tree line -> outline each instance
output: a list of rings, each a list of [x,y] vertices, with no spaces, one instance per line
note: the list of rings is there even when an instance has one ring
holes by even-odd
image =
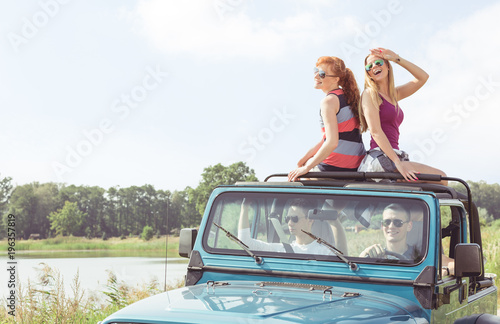
[[[106,190],[97,186],[81,186],[52,183],[40,183],[36,182],[13,187],[11,178],[7,177],[0,180],[0,221],[0,238],[6,237],[7,215],[12,214],[16,216],[16,237],[27,239],[32,234],[39,234],[42,239],[62,235],[84,236],[89,238],[100,237],[112,237],[138,235],[142,232],[145,226],[151,227],[157,236],[175,232],[184,227],[198,227],[210,194],[217,185],[232,184],[238,181],[258,181],[254,171],[241,161],[227,166],[219,164],[204,168],[199,185],[195,188],[187,187],[181,191],[158,190],[149,184],[124,188],[112,187]],[[475,182],[468,181],[476,204],[480,209],[480,217],[485,224],[500,217],[500,184],[488,184],[484,181]],[[453,186],[460,191],[460,186]]]
[[[62,235],[84,236],[90,238],[127,236],[140,234],[145,226],[151,227],[158,236],[174,232],[185,227],[198,227],[210,193],[217,185],[232,184],[238,181],[258,181],[254,171],[241,161],[227,166],[219,164],[205,168],[199,185],[195,188],[187,187],[181,191],[173,191],[157,189],[149,184],[124,188],[112,187],[106,190],[97,186],[80,186],[55,183],[32,183],[13,187],[11,178],[7,177],[0,180],[0,208],[2,225],[0,231],[0,238],[6,237],[7,216],[12,213],[16,218],[16,237],[27,239],[32,234],[39,234],[42,239]]]

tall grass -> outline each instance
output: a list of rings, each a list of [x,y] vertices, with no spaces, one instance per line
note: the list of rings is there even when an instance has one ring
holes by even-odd
[[[483,255],[486,261],[485,266],[485,272],[498,274],[496,275],[500,277],[500,220],[498,220],[490,226],[483,227],[482,230]]]
[[[44,265],[40,271],[37,283],[33,284],[28,281],[27,287],[19,287],[17,292],[18,300],[15,317],[8,315],[6,307],[0,307],[0,323],[24,323],[28,324],[49,323],[63,324],[68,323],[96,323],[122,308],[137,301],[161,292],[162,288],[157,280],[153,280],[141,286],[131,287],[117,280],[113,272],[108,272],[108,279],[105,291],[97,292],[90,292],[86,295],[80,285],[78,271],[72,281],[71,288],[71,294],[67,295],[64,288],[64,280],[59,271]],[[179,282],[167,290],[183,286],[183,282]],[[108,296],[104,302],[101,297]]]
[[[482,228],[482,234],[483,256],[485,260],[485,273],[490,273],[497,274],[496,281],[497,288],[500,284],[500,220],[497,220],[490,225],[492,226],[486,226]],[[497,308],[500,316],[500,288],[497,291]]]

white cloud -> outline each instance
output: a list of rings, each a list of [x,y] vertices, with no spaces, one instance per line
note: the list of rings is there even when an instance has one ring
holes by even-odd
[[[271,59],[283,55],[294,48],[298,48],[306,42],[313,42],[318,43],[325,40],[328,30],[328,24],[319,14],[303,11],[280,20],[276,19],[268,21],[248,16],[243,8],[234,7],[234,10],[226,10],[221,16],[220,9],[216,5],[222,1],[205,1],[201,0],[185,2],[156,0],[140,2],[136,9],[136,13],[142,27],[142,31],[154,45],[166,53],[181,54],[190,54],[202,57],[220,58],[240,57],[256,59],[261,58]],[[226,1],[228,6],[232,1]]]
[[[458,21],[446,29],[439,31],[434,37],[429,40],[427,56],[435,66],[433,67],[437,73],[447,73],[441,79],[452,83],[449,85],[457,87],[461,90],[464,90],[472,84],[476,84],[478,76],[486,76],[491,74],[499,75],[500,67],[497,63],[498,59],[496,53],[500,52],[500,44],[495,33],[498,28],[497,18],[500,14],[500,4],[496,4],[475,13],[468,18],[462,21]]]
[[[444,155],[451,156],[455,162],[446,163],[446,168],[455,168],[456,171],[444,170],[449,174],[458,174],[470,172],[470,168],[477,166],[476,156],[489,156],[493,162],[500,158],[498,151],[491,149],[498,132],[492,121],[500,120],[500,111],[498,103],[500,99],[500,67],[496,53],[500,52],[500,42],[496,40],[497,18],[500,14],[500,4],[496,4],[472,14],[467,18],[459,21],[436,33],[428,42],[424,54],[428,60],[424,62],[415,61],[417,65],[424,66],[430,77],[428,82],[412,101],[413,110],[408,110],[407,116],[413,123],[406,134],[414,145],[412,149],[426,155],[424,163],[433,164],[443,159]],[[410,54],[417,56],[419,52]]]

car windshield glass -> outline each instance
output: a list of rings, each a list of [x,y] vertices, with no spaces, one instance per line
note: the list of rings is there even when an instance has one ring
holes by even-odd
[[[228,192],[218,196],[212,206],[204,237],[204,245],[208,252],[240,255],[249,255],[235,240],[231,240],[219,225],[243,242],[254,253],[259,256],[286,257],[342,262],[351,261],[373,263],[415,264],[419,262],[426,253],[429,207],[421,199],[346,195],[261,193],[249,192]]]

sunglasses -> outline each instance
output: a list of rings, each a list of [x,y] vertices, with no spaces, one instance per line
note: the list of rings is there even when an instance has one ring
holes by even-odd
[[[382,66],[383,66],[384,62],[382,59],[381,59],[374,61],[375,62],[369,64],[365,66],[366,71],[370,71],[372,69],[373,65]]]
[[[315,66],[313,70],[315,75],[317,72],[319,76],[322,80],[323,79],[326,77],[337,77],[334,75],[327,75],[325,71],[321,70],[320,70],[316,67]]]
[[[399,219],[385,219],[384,221],[383,219],[382,225],[386,227],[390,226],[391,223],[394,223],[394,226],[399,228],[403,226],[403,224],[407,223],[409,223]]]
[[[297,223],[298,223],[298,222],[300,218],[299,216],[286,216],[285,218],[285,222],[287,223],[291,220],[293,221],[291,222]]]

